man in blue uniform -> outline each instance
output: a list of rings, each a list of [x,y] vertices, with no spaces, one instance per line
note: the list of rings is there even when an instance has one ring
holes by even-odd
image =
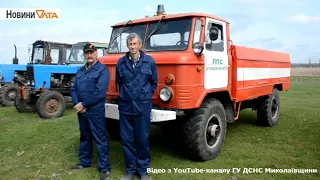
[[[106,66],[100,63],[97,58],[98,57],[97,50],[93,44],[86,44],[83,51],[86,60],[86,64],[78,70],[71,91],[72,101],[77,112],[80,129],[80,141],[79,158],[80,162],[73,166],[72,169],[80,169],[90,167],[92,159],[92,138],[93,138],[97,148],[98,154],[98,169],[100,173],[100,179],[106,179],[109,175],[111,168],[109,162],[109,147],[106,129],[105,111],[106,93],[109,85],[110,73]]]
[[[148,180],[147,169],[150,165],[149,138],[151,113],[152,107],[152,97],[157,87],[158,80],[157,69],[154,59],[140,50],[142,45],[141,38],[135,32],[127,37],[127,45],[129,49],[125,56],[119,59],[116,66],[117,69],[116,74],[116,79],[119,89],[118,104],[120,120],[120,133],[126,167],[126,175],[120,179],[124,180],[128,180],[133,178],[137,174],[144,180]],[[136,155],[134,140],[136,140],[138,147],[138,152]]]

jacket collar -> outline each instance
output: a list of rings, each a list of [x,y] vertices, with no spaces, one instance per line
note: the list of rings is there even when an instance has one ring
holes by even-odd
[[[140,54],[140,56],[139,56],[141,61],[147,62],[147,60],[145,58],[145,53],[141,50],[139,50]],[[130,60],[130,52],[126,52],[126,53],[124,57],[121,62],[122,62],[122,63],[127,61]]]
[[[96,61],[91,67],[87,68],[87,64],[86,62],[84,66],[82,66],[82,70],[86,70],[85,71],[87,70],[88,72],[90,69],[94,70],[98,70],[98,69],[100,62],[98,59]]]

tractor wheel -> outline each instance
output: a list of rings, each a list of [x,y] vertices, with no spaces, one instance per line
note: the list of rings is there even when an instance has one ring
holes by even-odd
[[[16,97],[14,101],[14,105],[18,112],[24,113],[25,112],[35,112],[36,110],[36,106],[34,100],[27,100],[21,99],[20,94],[21,93],[17,93]],[[20,92],[19,90],[18,92]]]
[[[265,96],[261,97],[260,98],[259,104],[257,110],[257,114],[258,124],[271,127],[275,125],[278,122],[280,113],[280,102],[279,93],[278,89],[274,88],[273,93],[270,95]]]
[[[107,132],[110,138],[116,140],[120,140],[120,122],[119,120],[109,119],[111,118],[106,118],[107,124]]]
[[[42,93],[38,99],[36,103],[36,108],[37,112],[41,118],[46,119],[50,119],[57,118],[62,116],[66,108],[65,100],[63,95],[61,93],[54,91],[47,91],[43,93]]]
[[[18,92],[19,94],[19,90],[18,86],[14,85],[5,85],[0,88],[0,104],[3,106],[14,106],[14,102],[17,95]]]
[[[184,148],[186,150],[186,154],[192,159],[199,161],[206,161],[214,159],[218,156],[223,146],[226,133],[227,124],[226,115],[224,107],[219,100],[212,98],[210,99],[206,99],[202,104],[200,108],[195,110],[191,115],[190,119],[185,122],[183,126]]]

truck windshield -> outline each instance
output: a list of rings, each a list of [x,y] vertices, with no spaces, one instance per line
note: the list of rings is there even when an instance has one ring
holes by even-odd
[[[132,33],[136,33],[142,38],[142,42],[144,41],[144,37],[146,29],[146,25],[144,24],[140,25],[136,25],[132,26],[128,25],[124,27],[114,28],[112,32],[110,40],[112,40],[116,37],[117,37],[115,40],[109,43],[109,47],[108,52],[109,54],[118,53],[125,53],[129,51],[128,47],[127,49],[126,39],[128,35]],[[120,36],[118,35],[122,32],[123,32]]]
[[[150,37],[145,43],[145,51],[163,51],[180,50],[184,50],[187,48],[189,41],[189,36],[192,24],[192,23],[191,19],[179,19],[177,20],[164,20],[162,21],[157,25],[158,22],[151,23],[148,28],[147,37],[151,36]]]
[[[73,45],[73,47],[72,47],[70,55],[68,59],[68,63],[73,64],[84,64],[85,62],[85,60],[83,54],[83,49],[84,45]]]

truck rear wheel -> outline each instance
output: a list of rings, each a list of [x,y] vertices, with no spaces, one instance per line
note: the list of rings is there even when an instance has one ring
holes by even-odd
[[[183,126],[184,140],[184,149],[186,150],[186,154],[192,159],[203,161],[212,160],[218,156],[223,146],[226,133],[226,129],[227,125],[225,112],[224,107],[219,100],[211,98],[204,101],[200,108],[196,110],[192,113],[190,118],[185,122]]]
[[[273,91],[274,92],[270,95],[264,96],[260,98],[259,104],[257,110],[257,114],[258,124],[271,127],[275,125],[278,121],[279,120],[280,108],[280,102],[279,93],[278,89],[274,88]]]
[[[57,118],[62,116],[64,112],[66,107],[65,100],[62,94],[58,92],[54,91],[47,91],[43,93],[42,93],[38,99],[36,103],[36,108],[37,112],[41,118],[46,119],[50,119]]]
[[[0,104],[3,106],[14,106],[14,102],[18,92],[19,92],[19,88],[15,85],[5,85],[0,88]]]

